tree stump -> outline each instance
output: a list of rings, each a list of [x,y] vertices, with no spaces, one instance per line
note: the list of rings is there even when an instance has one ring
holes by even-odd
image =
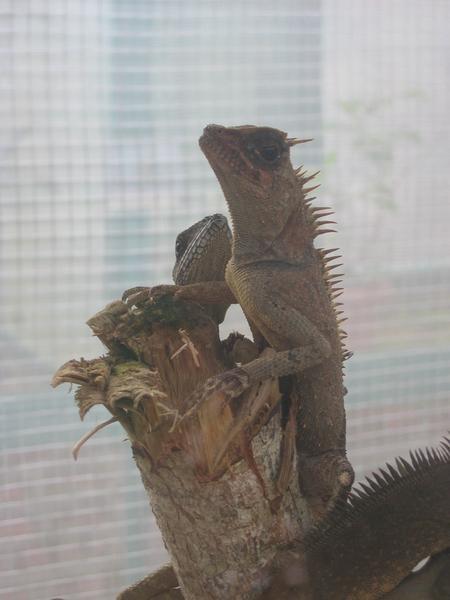
[[[166,296],[138,308],[132,308],[119,301],[111,303],[89,320],[88,325],[109,350],[106,356],[92,360],[71,360],[60,368],[54,376],[53,386],[67,381],[79,385],[75,395],[81,419],[93,405],[102,404],[125,429],[137,465],[181,589],[167,592],[166,598],[182,597],[194,600],[249,599],[257,597],[268,582],[264,570],[279,550],[300,537],[304,505],[299,491],[295,467],[288,476],[287,490],[278,490],[277,481],[286,422],[280,407],[280,394],[277,380],[266,381],[230,402],[219,393],[214,393],[194,418],[178,424],[179,417],[189,408],[189,394],[209,377],[255,357],[257,348],[238,334],[232,334],[226,342],[220,342],[217,324],[200,306]],[[121,598],[150,598],[157,588],[156,577],[142,596],[137,588]],[[173,572],[168,568],[170,585],[173,589]]]

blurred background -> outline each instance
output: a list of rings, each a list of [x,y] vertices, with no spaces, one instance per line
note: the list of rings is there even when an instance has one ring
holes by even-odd
[[[103,351],[84,323],[94,313],[131,286],[170,282],[176,233],[207,213],[227,211],[220,189],[196,142],[206,123],[270,125],[315,142],[295,148],[294,163],[321,170],[318,204],[334,207],[340,231],[321,243],[342,248],[345,262],[345,302],[352,359],[347,363],[348,453],[360,476],[410,447],[436,445],[450,424],[450,260],[449,219],[450,67],[449,44],[450,3],[446,0],[408,0],[365,2],[354,0],[247,0],[0,0],[0,157],[1,238],[0,243],[1,537],[0,600],[107,599],[167,559],[123,432],[115,425],[101,432],[84,447],[76,464],[70,456],[71,444],[107,414],[95,409],[81,425],[69,389],[52,390],[48,384],[55,369],[71,357],[94,357]],[[229,314],[222,333],[245,327],[237,309]]]

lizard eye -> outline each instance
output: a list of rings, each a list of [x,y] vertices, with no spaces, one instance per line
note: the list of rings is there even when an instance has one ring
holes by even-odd
[[[279,159],[281,154],[279,147],[274,144],[273,145],[269,145],[259,148],[259,153],[262,158],[266,161],[272,163]]]
[[[184,242],[182,239],[178,239],[176,240],[175,251],[176,259],[178,260],[182,255],[184,253],[186,244]]]

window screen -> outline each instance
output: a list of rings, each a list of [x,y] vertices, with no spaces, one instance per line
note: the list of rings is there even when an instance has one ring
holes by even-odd
[[[436,444],[449,425],[450,296],[449,183],[448,161],[450,85],[448,67],[449,2],[408,0],[367,2],[347,0],[226,0],[1,0],[0,5],[0,87],[0,201],[1,205],[0,288],[2,544],[1,549],[0,600],[107,599],[167,559],[123,432],[116,425],[102,431],[84,447],[76,464],[70,456],[70,445],[105,414],[94,410],[81,425],[70,392],[48,386],[53,371],[70,357],[93,357],[103,350],[83,322],[129,286],[170,282],[176,233],[206,214],[226,211],[221,191],[196,142],[206,123],[270,125],[315,141],[294,149],[294,163],[321,170],[318,203],[335,208],[340,232],[322,243],[342,247],[345,263],[345,301],[352,358],[347,364],[349,455],[360,475],[413,446]],[[244,328],[241,312],[230,311],[222,332]]]

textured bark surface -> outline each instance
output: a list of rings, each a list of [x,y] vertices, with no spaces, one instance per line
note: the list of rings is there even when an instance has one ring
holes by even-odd
[[[281,424],[280,396],[277,380],[268,380],[232,402],[225,402],[221,394],[214,394],[195,418],[178,426],[177,417],[188,409],[189,393],[209,377],[233,366],[233,358],[254,358],[255,347],[235,335],[225,345],[220,342],[216,323],[198,306],[164,299],[149,310],[132,311],[121,302],[112,303],[87,323],[110,351],[107,356],[90,361],[70,361],[61,367],[55,375],[53,385],[68,381],[81,385],[75,394],[81,417],[95,404],[102,404],[120,421],[127,433],[138,468],[185,598],[199,600],[205,599],[256,598],[265,584],[265,569],[279,548],[300,537],[303,506],[294,469],[286,494],[281,497],[276,485],[284,430]]]
[[[265,582],[262,578],[262,570],[273,557],[277,549],[300,535],[300,504],[296,482],[285,496],[280,509],[273,514],[258,481],[244,461],[237,463],[218,481],[200,484],[182,452],[171,455],[166,464],[155,472],[150,471],[148,462],[143,456],[137,455],[136,460],[151,501],[152,508],[171,557],[185,596],[192,599],[249,598],[257,597]],[[263,429],[254,441],[255,458],[270,495],[277,494],[270,483],[276,476],[280,439],[279,418],[275,417]]]

